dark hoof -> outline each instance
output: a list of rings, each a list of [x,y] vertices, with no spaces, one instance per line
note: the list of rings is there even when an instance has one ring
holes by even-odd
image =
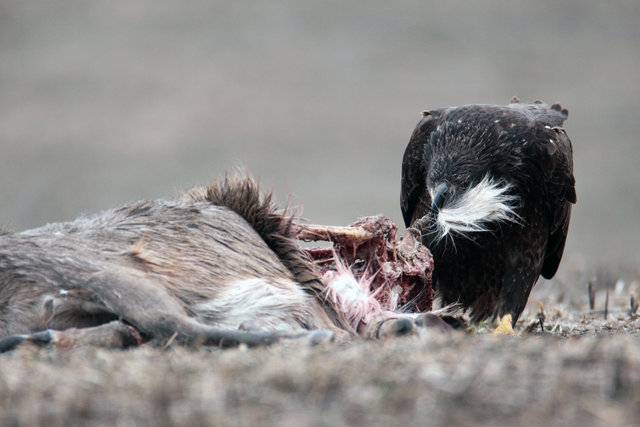
[[[54,337],[53,336],[52,332],[48,330],[44,330],[46,331],[42,331],[34,333],[29,336],[28,335],[28,340],[33,343],[38,344],[44,345],[48,344],[52,342]]]
[[[26,335],[15,335],[0,339],[0,353],[14,350],[15,348],[26,340],[28,336]]]
[[[411,333],[415,330],[415,326],[412,319],[406,318],[392,318],[384,321],[378,330],[377,337],[381,338],[403,336]]]
[[[432,313],[424,313],[415,319],[415,323],[418,327],[427,329],[427,330],[444,334],[451,334],[454,329],[446,322],[438,316]]]
[[[330,331],[326,330],[316,330],[309,333],[309,343],[313,346],[321,344],[330,343],[334,341],[334,333]]]
[[[5,352],[11,351],[18,347],[21,343],[28,342],[40,345],[46,345],[50,343],[53,339],[53,335],[50,331],[46,330],[29,335],[14,335],[1,339],[0,340],[0,353]]]

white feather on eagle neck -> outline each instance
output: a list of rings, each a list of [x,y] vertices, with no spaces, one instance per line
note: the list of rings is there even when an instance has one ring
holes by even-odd
[[[470,233],[489,231],[489,224],[493,222],[510,222],[519,223],[521,219],[515,211],[519,197],[509,194],[512,184],[494,180],[487,174],[478,184],[465,190],[463,194],[456,198],[451,204],[443,206],[439,211],[437,217],[434,222],[437,229],[438,241],[450,235],[456,234],[464,238]]]

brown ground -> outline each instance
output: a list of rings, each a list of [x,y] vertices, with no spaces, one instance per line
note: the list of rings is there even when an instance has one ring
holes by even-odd
[[[364,341],[311,347],[301,343],[285,343],[262,349],[235,349],[231,350],[174,348],[166,350],[143,348],[121,351],[86,348],[63,353],[29,348],[0,356],[0,425],[294,425],[435,425],[439,424],[494,425],[637,425],[640,421],[640,317],[630,315],[626,305],[634,283],[610,289],[610,312],[606,321],[602,312],[584,314],[584,309],[556,292],[539,299],[533,295],[529,307],[545,304],[545,333],[536,324],[536,310],[531,310],[518,325],[518,337],[492,337],[488,332],[491,326],[475,325],[475,332],[450,336],[428,335],[403,337],[380,342]],[[597,307],[604,305],[603,290],[597,291]]]

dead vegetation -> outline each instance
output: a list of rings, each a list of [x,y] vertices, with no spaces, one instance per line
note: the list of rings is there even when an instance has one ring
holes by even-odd
[[[569,288],[543,288],[534,296],[513,337],[492,337],[490,324],[475,325],[474,331],[446,336],[436,335],[403,337],[381,341],[356,340],[345,344],[329,344],[313,347],[291,341],[266,348],[219,350],[176,347],[163,350],[146,347],[123,351],[83,348],[65,352],[24,348],[16,352],[0,355],[0,425],[403,425],[465,424],[470,425],[635,425],[640,419],[640,315],[630,312],[629,303],[633,280],[622,286],[592,283],[596,305],[589,309],[587,285],[577,281]],[[606,321],[602,309],[609,288],[609,306]]]

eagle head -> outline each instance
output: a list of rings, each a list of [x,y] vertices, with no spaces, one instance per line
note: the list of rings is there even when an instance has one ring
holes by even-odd
[[[491,223],[510,222],[519,222],[519,217],[516,210],[518,203],[518,197],[510,192],[512,185],[507,182],[496,180],[488,174],[477,183],[462,188],[443,182],[432,188],[428,188],[432,200],[431,205],[430,218],[435,229],[431,231],[436,233],[436,240],[441,240],[450,235],[452,239],[456,234],[462,237],[469,237],[469,233],[487,231],[491,230]]]
[[[490,129],[460,129],[463,124],[456,123],[442,126],[431,134],[431,143],[425,146],[424,161],[427,170],[426,183],[430,204],[429,218],[433,240],[439,241],[448,237],[470,237],[470,233],[492,230],[492,224],[503,222],[519,222],[519,217],[517,213],[518,201],[513,180],[513,174],[518,162],[514,158],[512,145],[487,152],[485,140],[493,137],[490,133]]]

